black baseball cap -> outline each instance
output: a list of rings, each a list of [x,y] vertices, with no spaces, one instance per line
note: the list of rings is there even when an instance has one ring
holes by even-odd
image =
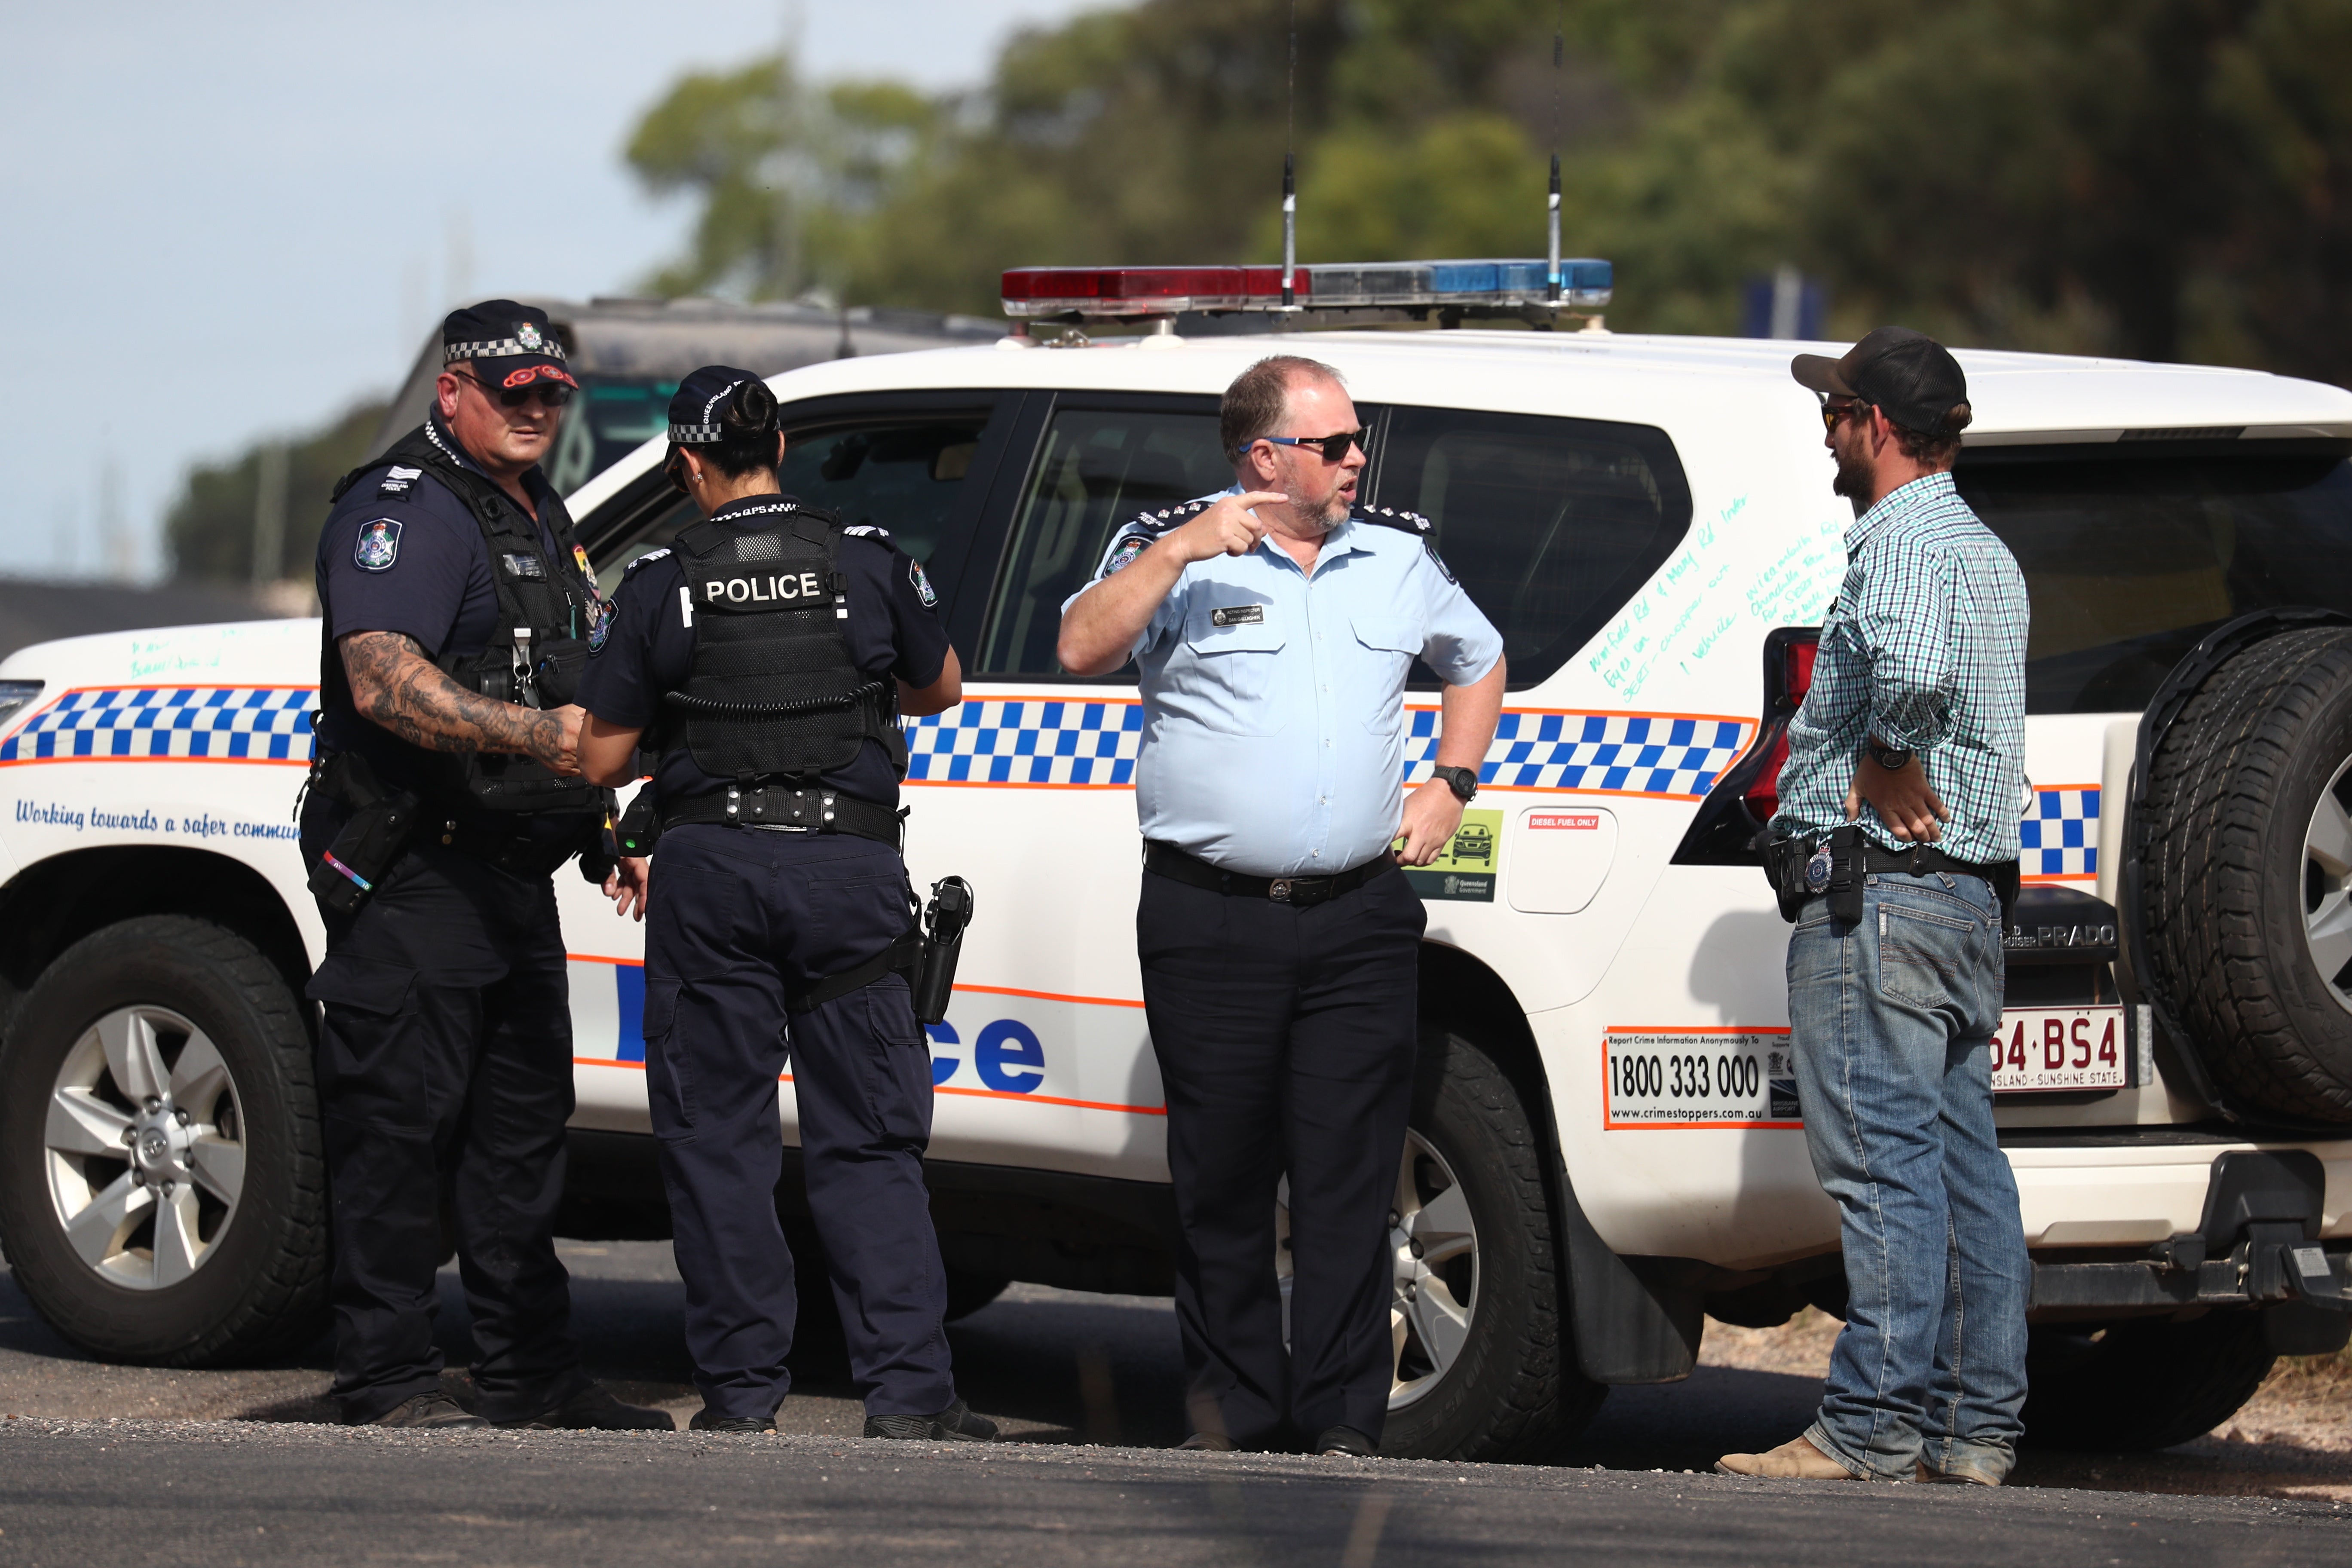
[[[488,391],[519,388],[544,381],[577,387],[578,382],[565,365],[565,353],[544,310],[507,300],[494,300],[454,310],[444,319],[443,334],[444,366],[471,361],[477,377]]]
[[[1794,356],[1790,366],[1795,381],[1820,395],[1857,398],[1882,409],[1895,425],[1924,436],[1955,435],[1969,420],[1949,421],[1953,409],[1969,402],[1965,376],[1956,359],[1940,343],[1920,332],[1899,326],[1883,326],[1864,336],[1842,359],[1804,353]]]
[[[763,378],[740,368],[714,364],[698,368],[682,380],[668,406],[668,440],[675,445],[698,445],[717,443],[726,437],[720,412],[740,384]]]

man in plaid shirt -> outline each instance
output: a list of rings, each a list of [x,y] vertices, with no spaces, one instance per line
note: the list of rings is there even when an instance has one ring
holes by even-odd
[[[1843,588],[1823,623],[1812,685],[1792,725],[1770,859],[1785,909],[1797,910],[1788,962],[1790,1016],[1809,1152],[1824,1188],[1840,1205],[1848,1305],[1816,1423],[1803,1435],[1763,1455],[1726,1455],[1717,1470],[1750,1476],[2000,1483],[2012,1465],[2025,1390],[2027,1259],[2013,1177],[1995,1139],[1987,1047],[2003,1008],[2002,892],[2015,889],[2023,757],[2028,594],[2011,552],[1957,495],[1949,471],[1971,416],[1963,373],[1948,351],[1919,333],[1891,326],[1873,331],[1842,359],[1798,355],[1791,374],[1821,396],[1839,492],[1856,508]]]

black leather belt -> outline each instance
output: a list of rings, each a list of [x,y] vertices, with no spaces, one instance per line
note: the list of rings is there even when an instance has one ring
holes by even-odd
[[[838,833],[859,837],[898,847],[904,813],[831,789],[775,784],[748,787],[731,784],[719,792],[693,797],[663,813],[663,830],[685,825],[718,825],[745,827],[796,827],[821,833]]]
[[[578,832],[569,840],[521,837],[450,819],[432,820],[428,805],[426,820],[412,843],[435,843],[516,875],[532,877],[550,875],[580,851],[588,837],[588,826],[584,818]]]
[[[1147,870],[1183,884],[1232,896],[1259,898],[1297,907],[1311,907],[1364,885],[1375,878],[1396,868],[1396,863],[1385,850],[1372,860],[1331,876],[1270,878],[1227,871],[1163,842],[1147,841],[1144,862]]]

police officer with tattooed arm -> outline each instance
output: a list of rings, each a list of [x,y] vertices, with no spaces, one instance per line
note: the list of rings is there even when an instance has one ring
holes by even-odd
[[[393,1426],[674,1428],[667,1413],[625,1405],[585,1375],[569,1326],[568,1279],[551,1237],[573,1092],[566,962],[551,875],[583,850],[592,880],[609,874],[599,843],[611,796],[580,777],[578,675],[605,629],[605,611],[560,500],[538,467],[576,384],[542,311],[495,300],[446,317],[443,366],[425,423],[339,483],[316,557],[323,637],[317,755],[301,811],[301,850],[327,930],[327,952],[307,992],[323,1009],[315,1060],[332,1207],[337,1401],[346,1422]],[[472,1412],[444,1393],[432,1327],[446,1193],[477,1347]]]
[[[807,1194],[873,1437],[984,1441],[996,1428],[956,1396],[943,1327],[947,1287],[921,1165],[931,1125],[932,1071],[907,978],[917,958],[913,900],[899,849],[907,752],[898,716],[938,713],[961,700],[961,671],[921,567],[872,524],[855,525],[780,493],[784,441],[773,393],[750,372],[709,365],[685,378],[671,406],[669,474],[703,518],[631,566],[616,594],[614,633],[591,661],[581,700],[592,716],[581,752],[590,778],[618,785],[637,776],[640,742],[652,750],[657,875],[633,854],[614,883],[616,906],[647,920],[645,1018],[648,1095],[687,1295],[686,1334],[704,1402],[695,1430],[767,1432],[787,1391],[796,1312],[795,1265],[775,1210],[782,1159],[778,1079],[789,1062]],[[635,803],[624,840],[642,847]]]

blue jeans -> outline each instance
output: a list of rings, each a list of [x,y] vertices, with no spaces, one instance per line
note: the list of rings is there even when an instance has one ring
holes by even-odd
[[[1980,878],[1933,873],[1869,876],[1859,925],[1832,921],[1822,899],[1808,902],[1791,937],[1787,963],[1792,1037],[1808,1148],[1822,1188],[1839,1204],[1849,1304],[1810,1442],[1860,1478],[1907,1481],[1923,1458],[1932,1469],[1998,1482],[2012,1467],[2025,1392],[2026,1304],[2030,1276],[2013,1176],[1995,1141],[1987,1044],[1999,1025],[2005,979],[1997,898]]]

